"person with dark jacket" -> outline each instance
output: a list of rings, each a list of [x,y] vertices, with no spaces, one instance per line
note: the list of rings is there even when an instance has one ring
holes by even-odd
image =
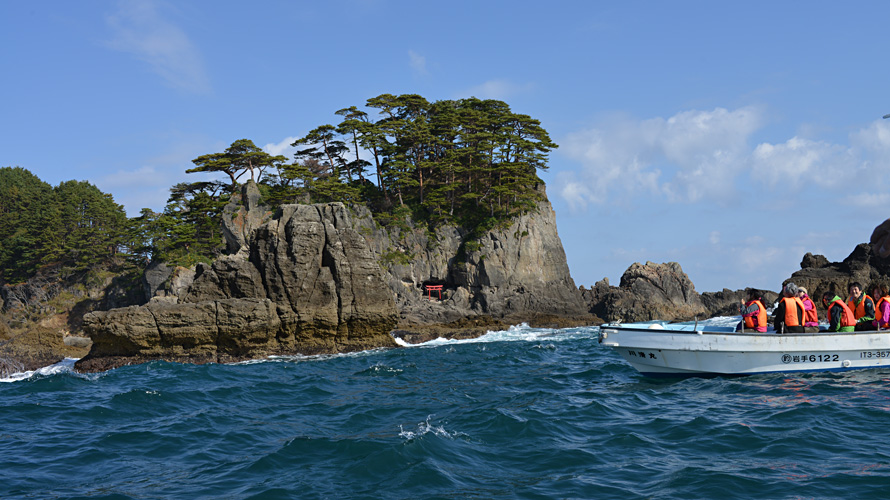
[[[774,328],[777,333],[805,333],[805,308],[798,296],[798,287],[793,283],[788,283],[783,288],[782,293],[783,297],[779,302],[773,313],[774,319]]]

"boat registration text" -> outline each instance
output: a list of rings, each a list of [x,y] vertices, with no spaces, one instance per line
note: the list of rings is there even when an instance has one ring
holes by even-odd
[[[796,363],[819,362],[823,362],[840,361],[838,354],[799,354],[801,355],[784,354],[782,357],[782,363]]]

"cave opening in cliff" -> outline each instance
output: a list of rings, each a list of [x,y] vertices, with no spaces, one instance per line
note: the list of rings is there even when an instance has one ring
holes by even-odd
[[[426,298],[430,300],[442,300],[446,298],[445,291],[447,287],[447,283],[443,280],[427,280],[422,283],[421,288]]]

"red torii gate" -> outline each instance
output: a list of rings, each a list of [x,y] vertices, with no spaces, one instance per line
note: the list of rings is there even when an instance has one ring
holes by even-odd
[[[431,292],[433,291],[437,291],[438,293],[438,300],[442,300],[441,293],[444,285],[425,285],[426,290],[428,293],[428,300],[432,300],[431,296]]]

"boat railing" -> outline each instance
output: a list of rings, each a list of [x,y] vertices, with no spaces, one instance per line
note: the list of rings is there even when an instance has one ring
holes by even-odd
[[[652,322],[629,323],[614,322],[600,325],[600,330],[611,328],[618,330],[625,330],[648,331],[664,333],[693,334],[712,334],[758,336],[766,335],[803,336],[834,335],[877,334],[890,334],[890,329],[878,329],[866,331],[844,332],[833,332],[823,329],[817,332],[792,333],[782,330],[778,332],[770,330],[766,332],[758,332],[752,329],[738,330],[733,326],[699,325],[697,321],[690,324],[676,323],[671,323],[664,321],[650,321]]]

